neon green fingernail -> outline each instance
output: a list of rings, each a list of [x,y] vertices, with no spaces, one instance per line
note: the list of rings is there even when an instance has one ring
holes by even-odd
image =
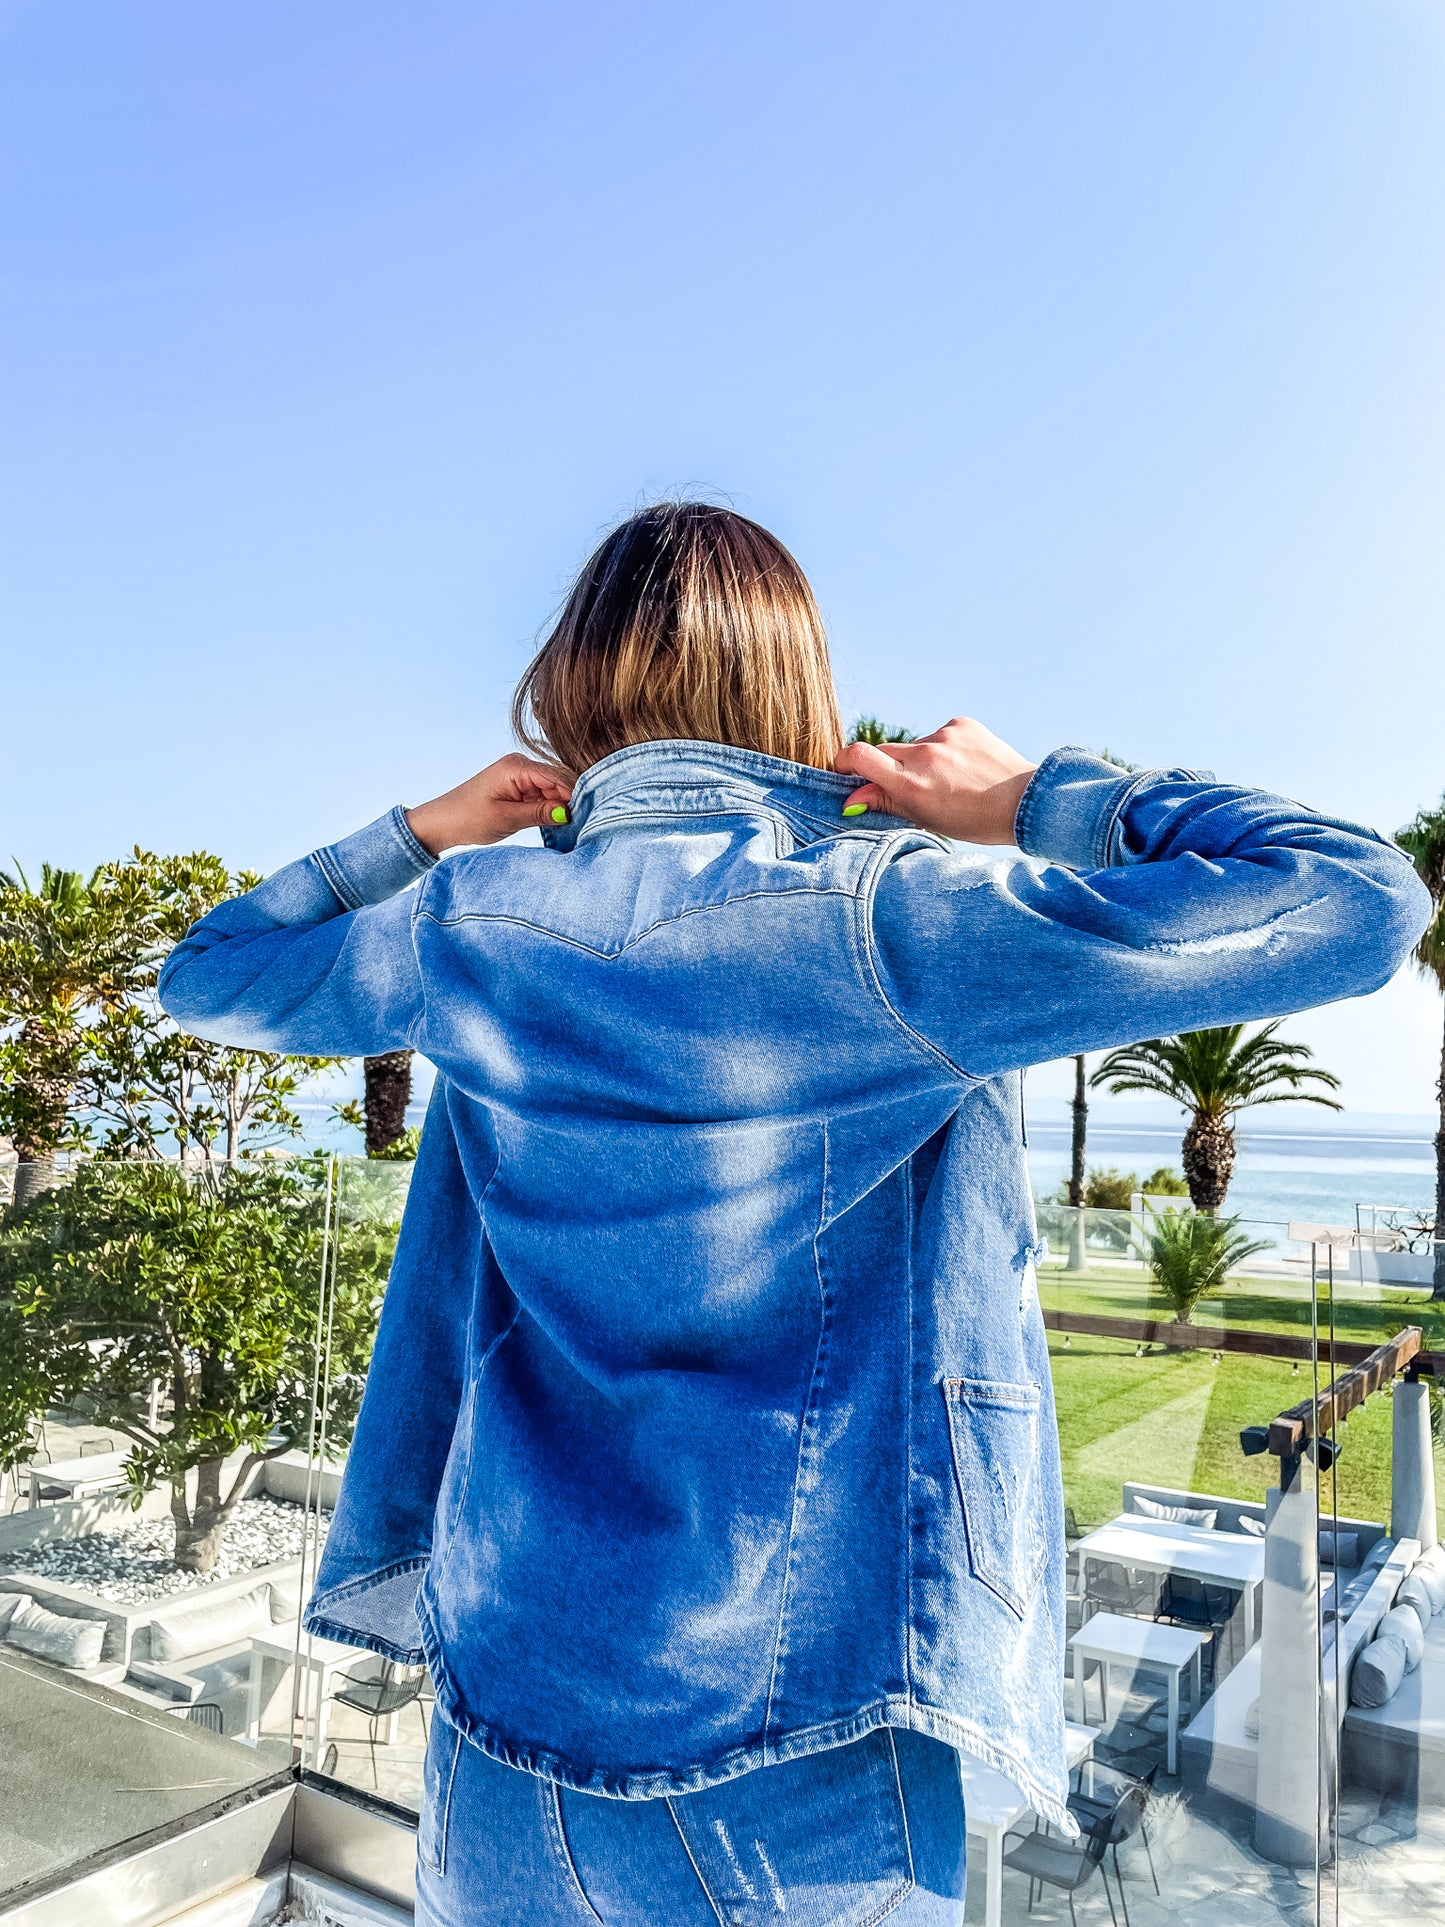
[[[864,803],[850,803],[843,806],[842,814],[847,817],[857,816],[867,812],[868,805]]]
[[[569,813],[566,807],[560,804],[553,807],[550,813],[552,822],[559,825],[565,824],[569,818]]]

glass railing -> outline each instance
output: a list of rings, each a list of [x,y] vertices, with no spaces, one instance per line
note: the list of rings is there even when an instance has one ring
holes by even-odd
[[[1134,1921],[1432,1920],[1445,1901],[1445,1611],[1439,1564],[1442,1412],[1433,1369],[1445,1356],[1445,1303],[1417,1230],[1197,1221],[1186,1205],[1139,1199],[1132,1213],[1041,1208],[1037,1287],[1048,1338],[1067,1506],[1066,1622],[1060,1633],[1078,1847],[1062,1841],[1001,1783],[977,1786],[970,1803],[971,1922],[1061,1921],[1072,1899],[1081,1922],[1127,1905]],[[415,1814],[432,1699],[427,1675],[298,1628],[342,1475],[412,1166],[402,1163],[295,1157],[206,1172],[143,1164],[77,1164],[41,1199],[0,1219],[0,1912],[82,1860],[302,1769],[320,1785]]]
[[[385,1200],[338,1209],[338,1169],[326,1159],[268,1157],[204,1169],[154,1162],[73,1162],[38,1199],[0,1214],[0,1913],[63,1879],[69,1870],[295,1775],[305,1679],[296,1664],[299,1610],[345,1449],[346,1388],[363,1377],[399,1214],[391,1201],[410,1167],[383,1167]],[[317,1410],[315,1387],[328,1374],[335,1388],[328,1409]]]
[[[1440,1538],[1440,1408],[1430,1369],[1445,1353],[1445,1307],[1432,1298],[1433,1259],[1396,1241],[1314,1226],[1197,1220],[1187,1205],[1136,1199],[1133,1213],[1039,1208],[1051,1249],[1037,1270],[1059,1416],[1067,1517],[1066,1697],[1076,1723],[1076,1810],[1098,1812],[1090,1777],[1132,1800],[1113,1820],[1096,1880],[1187,1918],[1258,1923],[1361,1917],[1436,1920],[1445,1861],[1445,1620],[1429,1609],[1445,1592],[1427,1550]],[[1026,1918],[1029,1892],[1004,1886],[1002,1918]],[[1414,1622],[1380,1624],[1405,1591]]]

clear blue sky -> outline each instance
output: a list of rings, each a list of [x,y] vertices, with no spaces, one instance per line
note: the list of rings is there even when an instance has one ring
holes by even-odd
[[[1136,761],[1202,764],[1392,828],[1444,786],[1445,17],[1435,0],[994,0],[994,4],[490,4],[488,0],[0,0],[0,594],[4,703],[0,855],[84,866],[130,845],[201,846],[263,869],[459,778],[506,746],[505,704],[532,642],[588,547],[642,495],[697,485],[773,525],[810,570],[830,622],[844,703],[923,729],[962,709],[1040,754],[1062,739],[1108,746]],[[1439,999],[1405,981],[1371,1001],[1303,1021],[1359,1109],[1426,1111],[1438,1052]]]

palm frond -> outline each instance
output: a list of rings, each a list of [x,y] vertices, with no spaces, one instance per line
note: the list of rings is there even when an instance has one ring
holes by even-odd
[[[1224,1118],[1251,1104],[1292,1100],[1341,1107],[1322,1092],[1339,1089],[1339,1078],[1311,1062],[1310,1047],[1278,1037],[1279,1019],[1247,1036],[1244,1024],[1213,1027],[1123,1047],[1107,1054],[1090,1081],[1113,1091],[1148,1090],[1168,1096],[1200,1117]]]

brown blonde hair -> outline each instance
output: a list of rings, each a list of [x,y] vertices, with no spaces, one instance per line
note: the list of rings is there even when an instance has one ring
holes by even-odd
[[[511,720],[521,742],[576,774],[623,746],[648,741],[686,739],[723,743],[830,770],[843,738],[822,618],[803,571],[782,544],[759,525],[727,509],[696,502],[649,507],[613,530],[583,568],[550,635],[527,668],[516,690]]]

